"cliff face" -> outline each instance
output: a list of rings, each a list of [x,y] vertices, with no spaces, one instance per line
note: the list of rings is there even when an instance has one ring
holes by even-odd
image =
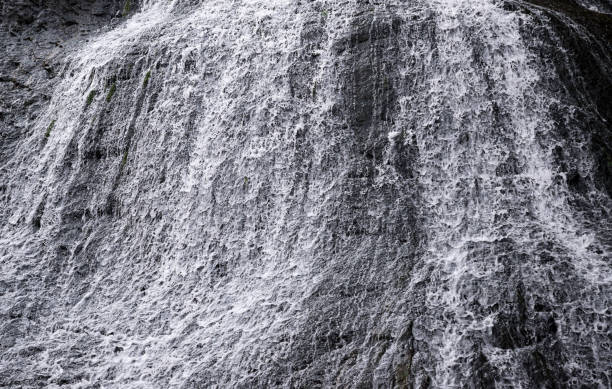
[[[0,38],[2,42],[2,58],[0,58],[0,82],[2,86],[0,93],[0,124],[1,128],[0,159],[3,165],[13,158],[16,144],[28,136],[40,115],[47,107],[57,83],[64,77],[66,62],[65,56],[77,47],[86,44],[92,36],[99,32],[101,27],[115,25],[124,8],[119,1],[38,0],[19,0],[0,2]],[[3,182],[3,188],[9,183]]]
[[[69,1],[2,2],[0,87],[0,387],[200,388],[215,387],[610,387],[610,320],[612,228],[612,58],[610,5],[604,2],[423,0],[353,1]]]

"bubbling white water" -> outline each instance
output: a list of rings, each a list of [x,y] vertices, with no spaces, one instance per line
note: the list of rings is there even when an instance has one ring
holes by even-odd
[[[476,348],[506,381],[500,384],[529,385],[516,358],[518,351],[494,346],[490,338],[500,311],[480,309],[504,303],[506,268],[529,289],[547,288],[546,267],[536,264],[540,242],[552,242],[554,253],[570,259],[583,290],[594,295],[576,308],[593,308],[612,282],[607,253],[592,251],[598,239],[570,206],[567,184],[561,182],[550,158],[554,127],[547,111],[556,98],[538,89],[541,71],[521,36],[521,27],[531,16],[502,9],[500,1],[436,0],[418,2],[386,1],[369,7],[360,2],[316,2],[303,6],[289,0],[200,1],[148,1],[126,20],[85,42],[66,59],[62,79],[37,127],[43,129],[55,120],[55,129],[41,147],[40,132],[21,144],[16,153],[24,159],[12,176],[17,194],[0,241],[3,275],[11,280],[58,278],[41,289],[37,298],[56,296],[55,317],[16,347],[45,343],[46,351],[30,364],[57,384],[70,369],[87,371],[75,387],[104,383],[104,387],[130,388],[210,386],[290,386],[307,375],[287,365],[302,333],[313,343],[307,352],[315,356],[337,325],[337,338],[365,327],[368,332],[343,359],[329,351],[330,364],[339,363],[318,384],[341,386],[342,361],[355,359],[351,384],[390,385],[407,320],[418,344],[407,368],[414,382],[430,375],[434,387],[464,387],[469,381]],[[340,229],[344,195],[358,182],[359,196],[367,199],[369,189],[391,187],[406,179],[381,162],[371,182],[354,172],[355,151],[345,146],[356,138],[333,113],[342,102],[346,82],[357,92],[366,87],[354,79],[358,61],[336,48],[342,40],[374,50],[375,27],[395,15],[405,24],[397,32],[396,84],[397,114],[393,123],[369,130],[384,140],[388,155],[401,144],[413,146],[415,210],[404,206],[400,212],[415,213],[413,229],[424,232],[409,260],[415,260],[408,287],[396,294],[384,269],[395,269],[391,252],[380,255],[390,264],[371,263],[376,254],[364,250],[366,267],[336,248],[335,236],[349,233]],[[339,316],[312,332],[308,328],[328,306],[310,303],[329,296],[340,299],[354,291],[321,287],[350,277],[371,282],[362,288],[360,317]],[[303,87],[310,96],[298,101],[287,86],[289,72],[305,60]],[[354,36],[355,20],[371,12],[370,37]],[[39,204],[46,204],[41,229],[34,234],[22,221],[35,219]],[[91,137],[105,147],[97,162],[85,158]],[[425,288],[422,313],[402,312],[404,302],[416,301]],[[561,338],[571,344],[568,319],[560,318]],[[429,24],[431,36],[417,36],[409,27]],[[375,203],[362,217],[385,217]],[[319,43],[304,43],[313,24]],[[368,301],[370,291],[382,288],[379,301]],[[604,322],[605,305],[599,304],[597,326]],[[265,380],[285,367],[281,382]],[[117,82],[117,93],[109,95],[109,84]],[[84,211],[70,220],[72,207]],[[372,106],[382,104],[374,92]],[[324,275],[321,267],[339,272]],[[392,225],[391,216],[379,224]]]

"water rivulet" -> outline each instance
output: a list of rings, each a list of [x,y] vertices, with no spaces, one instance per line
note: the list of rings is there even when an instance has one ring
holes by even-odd
[[[241,0],[49,1],[1,2],[0,122],[0,387],[147,388],[269,387],[442,388],[605,388],[612,385],[611,317],[612,274],[612,8],[606,1],[488,0]]]

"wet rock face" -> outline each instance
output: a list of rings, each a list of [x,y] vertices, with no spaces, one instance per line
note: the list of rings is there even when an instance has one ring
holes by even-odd
[[[194,1],[32,1],[2,3],[0,84],[0,387],[153,387],[168,388],[241,387],[471,388],[609,386],[610,347],[612,143],[610,20],[606,3],[563,1],[280,1],[210,2]]]
[[[108,25],[113,19],[121,15],[122,5],[118,0],[86,1],[58,0],[54,1],[19,0],[3,2],[0,7],[0,38],[3,42],[2,58],[0,60],[0,82],[2,86],[0,93],[0,114],[1,138],[0,159],[4,164],[11,156],[16,143],[28,132],[28,128],[39,115],[39,111],[48,105],[53,88],[62,77],[64,55],[73,47],[80,44],[101,27]],[[133,1],[133,11],[138,3]]]
[[[52,0],[48,1],[25,0],[3,3],[2,16],[3,20],[15,34],[22,32],[30,28],[40,31],[52,28],[54,34],[62,33],[61,30],[74,25],[93,26],[107,22],[110,17],[117,16],[117,12],[121,10],[122,2],[115,0],[88,0],[84,1],[74,0]]]
[[[581,152],[576,148],[584,146],[590,149],[595,160],[594,184],[611,194],[612,190],[612,148],[609,123],[612,119],[612,98],[609,91],[612,86],[609,49],[612,38],[612,11],[609,3],[604,2],[585,8],[571,1],[550,2],[544,1],[529,1],[543,8],[526,7],[531,12],[536,12],[544,16],[546,25],[539,26],[535,31],[525,31],[527,39],[535,39],[534,45],[538,45],[543,54],[541,58],[554,58],[560,60],[550,62],[551,72],[559,75],[559,79],[549,79],[545,81],[551,93],[560,96],[560,103],[551,108],[559,134],[564,140],[563,152],[559,153],[560,159],[574,161],[581,159]],[[576,191],[585,190],[581,182],[590,174],[575,166],[568,176],[568,182]],[[591,103],[570,114],[566,114],[571,107],[579,106],[586,99]],[[542,42],[555,42],[560,45],[550,45]],[[597,12],[599,8],[607,13]]]

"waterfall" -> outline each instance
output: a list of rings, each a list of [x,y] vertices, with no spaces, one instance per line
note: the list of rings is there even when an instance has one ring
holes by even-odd
[[[71,36],[70,23],[48,28],[50,36],[67,36],[42,52],[37,72],[3,64],[2,78],[17,94],[0,94],[8,106],[39,92],[41,102],[0,112],[4,131],[0,152],[0,335],[0,387],[142,388],[267,387],[609,387],[612,353],[609,348],[612,232],[612,148],[608,86],[612,86],[610,42],[596,33],[611,20],[604,2],[465,0],[376,1],[148,0],[127,3],[103,2],[107,15]],[[28,57],[30,30],[14,28],[7,10],[1,31],[16,56]]]
[[[465,362],[495,328],[499,312],[483,312],[482,307],[504,304],[503,288],[498,284],[518,276],[522,285],[528,282],[530,288],[549,283],[542,270],[533,265],[541,250],[541,241],[533,237],[546,237],[555,252],[572,256],[572,265],[584,273],[580,283],[600,299],[606,299],[597,292],[599,287],[610,284],[609,264],[600,256],[587,252],[594,239],[591,231],[579,227],[567,202],[567,186],[555,182],[555,173],[550,160],[552,145],[539,142],[554,128],[547,109],[557,99],[538,90],[538,72],[519,32],[523,16],[501,9],[492,2],[441,1],[434,5],[437,18],[438,63],[425,64],[431,70],[422,101],[424,121],[416,135],[421,157],[420,172],[426,221],[431,232],[423,265],[429,278],[427,306],[434,312],[422,317],[432,333],[429,337],[436,359],[437,385],[441,387],[461,387],[463,377],[469,376]],[[510,376],[521,367],[511,353],[496,348],[482,351]],[[510,265],[518,275],[507,273]],[[520,382],[520,377],[514,376],[512,382]],[[532,272],[529,278],[520,274]],[[415,105],[409,102],[406,111]]]

